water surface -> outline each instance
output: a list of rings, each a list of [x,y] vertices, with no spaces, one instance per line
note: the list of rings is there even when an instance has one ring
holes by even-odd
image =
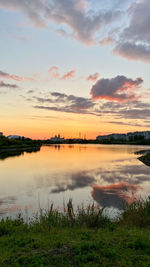
[[[144,198],[150,195],[150,167],[145,165],[137,159],[138,155],[133,154],[139,150],[147,149],[150,147],[140,146],[114,145],[53,145],[49,146],[43,146],[40,151],[29,153],[23,153],[0,159],[0,216],[12,216],[20,211],[28,211],[30,216],[40,208],[48,208],[49,203],[54,202],[56,207],[62,208],[64,203],[71,197],[76,207],[82,203],[87,204],[94,201],[99,205],[114,209],[121,210],[123,206],[124,201],[130,203],[136,198]]]

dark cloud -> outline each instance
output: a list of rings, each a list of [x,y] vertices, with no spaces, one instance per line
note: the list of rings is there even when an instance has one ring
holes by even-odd
[[[150,24],[150,1],[148,0],[144,0],[142,1],[137,1],[132,5],[130,7],[128,11],[129,15],[129,24],[123,31],[119,38],[118,44],[116,46],[114,50],[115,53],[128,59],[135,60],[142,60],[149,63],[150,61],[150,30],[149,32]]]
[[[120,111],[120,117],[128,119],[145,119],[150,117],[150,109],[130,109],[128,110],[124,109]]]
[[[55,105],[51,106],[47,106],[35,105],[34,108],[38,109],[42,109],[58,111],[70,113],[89,114],[90,114],[93,112],[89,110],[94,107],[94,104],[92,100],[87,98],[81,97],[77,97],[73,95],[68,95],[56,92],[52,92],[51,94],[51,98],[45,98],[37,97],[33,98],[35,99],[40,103],[52,103]]]
[[[114,52],[114,53],[118,54],[123,57],[130,60],[142,60],[148,63],[150,62],[150,45],[144,44],[140,44],[125,42],[121,43],[120,43],[115,47]]]
[[[108,26],[113,24],[120,15],[120,11],[116,8],[107,10],[103,9],[94,11],[91,7],[89,9],[88,6],[89,2],[85,0],[49,0],[45,1],[39,0],[21,0],[23,1],[17,0],[0,0],[0,7],[6,10],[16,10],[22,12],[27,16],[34,26],[40,28],[46,28],[49,22],[53,22],[59,25],[63,25],[64,24],[68,26],[71,30],[71,34],[69,35],[83,43],[87,45],[95,44],[97,42],[95,38],[97,34],[101,32],[101,30]],[[69,34],[63,29],[61,29],[61,33],[58,28],[58,33]]]
[[[0,81],[0,88],[4,88],[17,89],[19,88],[19,86],[15,84],[9,84],[2,81]]]
[[[51,95],[55,97],[61,98],[65,98],[66,96],[66,94],[64,94],[57,92],[52,92]]]
[[[103,100],[95,101],[89,98],[79,97],[72,95],[67,95],[63,93],[55,92],[51,92],[48,96],[40,97],[34,96],[31,98],[26,98],[26,101],[35,102],[37,103],[33,107],[37,109],[49,110],[61,112],[71,113],[84,114],[88,114],[98,116],[105,116],[110,117],[117,120],[122,119],[127,119],[136,120],[134,119],[144,120],[144,121],[150,117],[150,104],[135,100],[126,102],[120,102]],[[149,127],[149,123],[144,125],[139,122],[122,122],[116,121],[116,124],[128,125],[140,127]],[[140,78],[135,80],[123,78],[125,87],[126,82],[131,84],[131,87],[136,84],[138,88],[138,85],[143,81]],[[117,82],[114,82],[115,86],[111,88],[110,93],[113,100],[117,96],[112,92],[116,86]],[[105,92],[102,96],[109,93],[109,88],[107,87]],[[119,100],[122,100],[123,94],[119,95]],[[108,121],[108,123],[115,123],[115,121]],[[111,80],[105,79],[108,80],[108,84],[111,84]],[[126,95],[125,100],[130,99]],[[121,84],[123,83],[121,80]],[[120,76],[123,77],[125,76]]]
[[[35,91],[36,90],[28,90],[27,94],[33,94]]]
[[[134,100],[136,99],[136,95],[135,94],[134,89],[136,89],[140,86],[143,81],[141,78],[137,78],[136,80],[130,79],[124,76],[117,76],[117,77],[110,79],[104,79],[104,78],[97,81],[97,83],[92,87],[91,91],[91,95],[93,99],[104,99],[108,100],[121,102]]]

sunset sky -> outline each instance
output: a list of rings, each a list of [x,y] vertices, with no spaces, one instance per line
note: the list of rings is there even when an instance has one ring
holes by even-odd
[[[125,133],[131,131],[150,130],[150,73],[149,69],[150,59],[150,0],[31,0],[0,0],[0,104],[1,108],[0,129],[5,135],[14,134],[22,135],[33,138],[48,138],[59,133],[65,137],[78,137],[80,132],[82,137],[93,138],[100,134],[119,133]]]

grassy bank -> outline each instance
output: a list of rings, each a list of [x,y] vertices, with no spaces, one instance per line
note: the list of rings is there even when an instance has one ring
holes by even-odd
[[[103,215],[103,211],[93,205],[86,208],[80,207],[75,214],[71,200],[63,213],[53,209],[52,205],[48,212],[42,212],[27,224],[20,216],[15,220],[8,219],[0,221],[0,266],[141,266],[150,266],[150,199],[146,200],[148,201],[135,203],[125,208],[121,216],[114,221],[112,221]]]
[[[140,157],[138,159],[144,163],[145,165],[150,166],[150,153],[147,153],[147,154]]]
[[[0,159],[3,160],[9,157],[18,156],[24,153],[24,152],[28,152],[27,153],[39,151],[42,144],[41,141],[34,140],[28,139],[23,139],[25,138],[14,140],[14,139],[12,140],[7,138],[3,136],[1,137],[0,138]]]

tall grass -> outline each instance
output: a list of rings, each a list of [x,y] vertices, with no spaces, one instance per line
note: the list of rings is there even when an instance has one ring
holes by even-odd
[[[70,199],[67,204],[64,208],[64,212],[60,212],[59,210],[55,209],[52,203],[51,207],[47,211],[40,210],[40,214],[36,216],[30,224],[33,226],[36,224],[36,225],[41,227],[42,226],[51,228],[52,227],[71,227],[75,226],[80,227],[84,226],[89,227],[104,227],[107,225],[106,224],[110,223],[110,219],[106,216],[102,214],[104,209],[99,207],[95,204],[89,205],[85,208],[83,205],[79,207],[80,206],[78,206],[76,211],[74,211],[72,200]]]
[[[83,205],[78,207],[75,212],[72,201],[70,199],[66,206],[64,206],[64,211],[60,212],[59,210],[54,208],[53,203],[48,210],[40,210],[40,213],[36,215],[33,219],[28,221],[28,223],[24,220],[20,214],[18,216],[15,220],[8,218],[4,220],[3,218],[0,222],[0,236],[21,230],[26,231],[47,231],[53,228],[57,229],[58,228],[69,228],[73,227],[80,228],[86,227],[87,228],[105,228],[107,227],[112,230],[117,227],[122,227],[126,226],[131,227],[150,227],[150,196],[145,201],[143,200],[137,201],[129,205],[127,205],[121,215],[116,220],[112,220],[106,216],[104,212],[104,208],[101,208],[94,204],[89,205],[85,208]]]
[[[143,227],[150,226],[150,198],[149,196],[146,200],[142,200],[136,201],[129,205],[126,205],[125,209],[124,210],[119,219],[119,224],[122,225],[132,226]]]

